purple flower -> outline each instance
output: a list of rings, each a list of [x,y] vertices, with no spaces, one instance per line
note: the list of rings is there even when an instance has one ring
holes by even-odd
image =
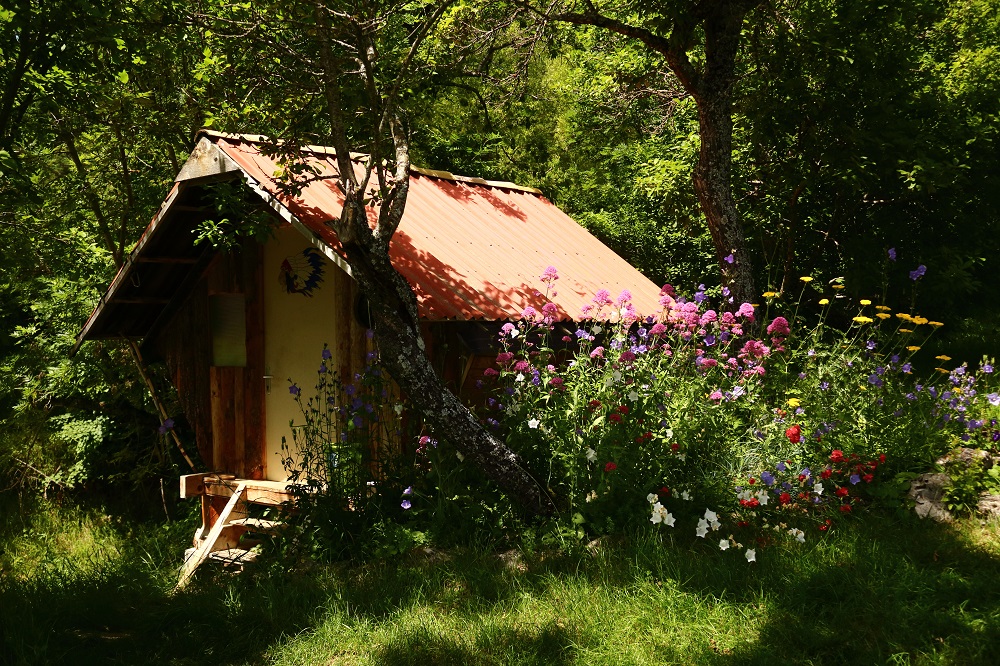
[[[910,363],[906,363],[901,366],[901,371],[908,374],[911,373],[912,369],[912,365]]]
[[[915,281],[925,275],[926,271],[926,266],[921,264],[914,270],[909,272],[909,276],[912,281]]]
[[[828,390],[830,385],[829,382],[824,381],[820,383],[819,388],[822,392]]]
[[[774,485],[775,481],[774,476],[770,472],[766,471],[761,473],[760,477],[763,482],[768,486]]]
[[[889,248],[888,253],[888,257],[890,261],[896,261],[896,250],[893,246],[893,248]]]
[[[403,491],[403,495],[406,496],[412,495],[413,491],[413,486],[409,486]]]
[[[780,472],[783,472],[787,470],[787,468],[784,462],[779,462],[776,466],[776,470]]]
[[[404,499],[400,504],[400,505],[404,510],[408,510],[410,509],[412,505],[410,501],[406,499]]]
[[[375,333],[373,329],[366,329],[366,338],[369,339],[373,339]]]
[[[724,257],[723,261],[724,261],[730,265],[734,263],[735,259],[734,254],[732,253],[725,257]]]
[[[996,393],[991,393],[986,396],[989,403],[993,406],[1000,406],[1000,394]]]
[[[988,374],[992,373],[994,369],[992,365],[988,364],[984,364],[981,368],[982,372]]]
[[[359,415],[355,415],[353,418],[353,423],[356,429],[357,428],[361,428],[363,425],[363,418]]]
[[[876,345],[876,343],[872,340],[870,340],[866,342],[866,349],[870,351],[875,349]]]
[[[319,368],[319,372],[320,374],[324,374],[328,371],[326,364],[322,362]]]
[[[289,393],[294,396],[296,396],[300,395],[301,391],[301,390],[297,385],[293,384],[289,387]]]
[[[159,434],[164,435],[170,430],[174,427],[175,422],[172,418],[168,418],[163,421],[161,425],[158,429]]]
[[[861,480],[859,475],[857,474],[852,474],[849,479],[850,483],[854,485],[858,484]]]
[[[325,347],[322,352],[322,357],[324,360],[328,360],[332,358],[332,353],[330,349]]]

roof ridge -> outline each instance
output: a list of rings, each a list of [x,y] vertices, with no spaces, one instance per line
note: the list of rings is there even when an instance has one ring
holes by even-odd
[[[519,185],[514,182],[489,180],[483,178],[458,175],[445,171],[415,166],[411,164],[410,171],[423,176],[490,187],[521,191],[541,196],[543,195],[542,191],[534,187]],[[206,136],[210,138],[217,138],[244,141],[251,143],[263,143],[270,140],[268,136],[253,134],[227,133],[206,128],[202,128],[197,133],[195,138]],[[336,153],[332,147],[313,145],[306,145],[301,148],[306,152],[328,155]],[[368,154],[360,153],[351,153],[351,157],[355,159],[367,158]],[[282,143],[279,138],[276,143]]]

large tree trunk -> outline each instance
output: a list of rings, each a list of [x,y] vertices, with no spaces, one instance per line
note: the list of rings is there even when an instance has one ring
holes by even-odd
[[[584,11],[549,14],[541,10],[535,10],[551,19],[579,25],[593,25],[639,40],[652,50],[664,56],[672,71],[687,93],[693,97],[698,107],[701,144],[699,158],[693,174],[693,183],[714,244],[723,282],[731,291],[734,308],[743,302],[752,302],[756,293],[751,262],[740,217],[732,193],[731,173],[732,161],[732,105],[735,65],[744,16],[762,0],[704,0],[662,21],[656,31],[602,14],[588,1]],[[689,56],[699,40],[699,28],[704,34],[704,64],[699,67]]]
[[[733,136],[732,102],[735,79],[735,64],[745,9],[723,7],[705,20],[705,70],[691,90],[699,111],[700,145],[699,158],[693,173],[693,183],[710,231],[724,282],[729,286],[736,306],[744,302],[752,302],[756,294],[751,263],[740,218],[732,193],[732,144]]]

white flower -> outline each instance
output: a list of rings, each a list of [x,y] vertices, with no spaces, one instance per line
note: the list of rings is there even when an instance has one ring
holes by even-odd
[[[769,498],[768,494],[766,490],[760,490],[756,496],[761,506],[767,506]]]
[[[636,402],[639,398],[639,394],[635,391],[633,390],[628,393],[628,399],[633,402]]]
[[[596,461],[597,457],[596,451],[592,448],[588,448],[586,451],[586,457],[589,462],[593,462]]]
[[[719,546],[720,550],[724,551],[729,549],[730,545],[730,543],[728,539],[721,539],[719,543]]]
[[[459,461],[461,462],[465,461],[464,460],[465,455],[460,452],[456,452],[456,456]]]
[[[788,529],[788,533],[801,543],[805,543],[805,533],[801,529],[795,528]]]
[[[523,373],[518,373],[515,378],[515,381],[519,382],[523,382],[525,379],[525,377]]]
[[[612,374],[612,376],[615,382],[617,382],[621,381],[622,377],[622,373],[618,370],[614,370]]]
[[[685,490],[680,493],[680,498],[686,501],[687,501],[691,500],[691,496],[689,492],[690,491]]]
[[[595,325],[592,330],[592,333],[596,335],[601,333],[603,330],[601,326],[597,325]]]
[[[668,440],[672,438],[674,434],[672,430],[668,428],[665,432],[664,435],[666,440]]]
[[[712,523],[718,522],[718,518],[717,513],[707,508],[704,515],[704,518],[707,522]]]
[[[661,503],[657,502],[652,506],[652,514],[650,521],[654,524],[664,524],[670,527],[673,527],[675,523],[675,519]]]
[[[682,461],[686,461],[686,454],[681,453],[683,454],[678,454],[678,459]]]
[[[654,493],[649,493],[647,496],[647,501],[651,504],[658,502],[658,495]]]
[[[748,549],[745,554],[745,556],[748,562],[756,562],[756,554],[755,549]]]
[[[813,487],[813,491],[818,495],[822,495],[824,488],[822,484],[823,483],[818,482],[816,483],[815,483]]]
[[[604,381],[604,385],[606,388],[614,385],[615,381],[612,376],[607,376]]]
[[[541,422],[537,419],[530,419],[527,423],[529,428],[533,429],[537,429],[540,423]]]
[[[704,538],[709,530],[709,526],[707,521],[703,518],[699,520],[696,531],[696,536]]]
[[[509,334],[512,339],[517,337],[519,335],[519,331],[516,329],[511,329],[510,333]]]
[[[403,406],[401,403],[397,403],[394,407],[394,411],[397,415],[401,415],[403,411]]]

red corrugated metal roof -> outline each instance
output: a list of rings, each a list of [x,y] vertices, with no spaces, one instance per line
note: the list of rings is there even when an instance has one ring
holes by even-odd
[[[544,301],[535,294],[545,288],[538,278],[549,265],[556,267],[560,278],[555,284],[556,296],[550,298],[560,309],[563,319],[580,319],[581,309],[599,289],[607,289],[615,297],[623,288],[631,291],[634,305],[642,315],[658,312],[659,288],[536,191],[529,188],[458,177],[417,169],[412,173],[405,213],[389,248],[393,264],[416,291],[421,316],[430,320],[502,320],[518,318],[526,304],[539,308]],[[297,197],[282,193],[273,175],[280,166],[261,151],[257,137],[204,133],[249,175],[300,221],[336,250],[337,240],[324,221],[339,215],[343,202],[334,178],[311,182]],[[338,173],[332,149],[317,149],[309,159],[325,175]]]

